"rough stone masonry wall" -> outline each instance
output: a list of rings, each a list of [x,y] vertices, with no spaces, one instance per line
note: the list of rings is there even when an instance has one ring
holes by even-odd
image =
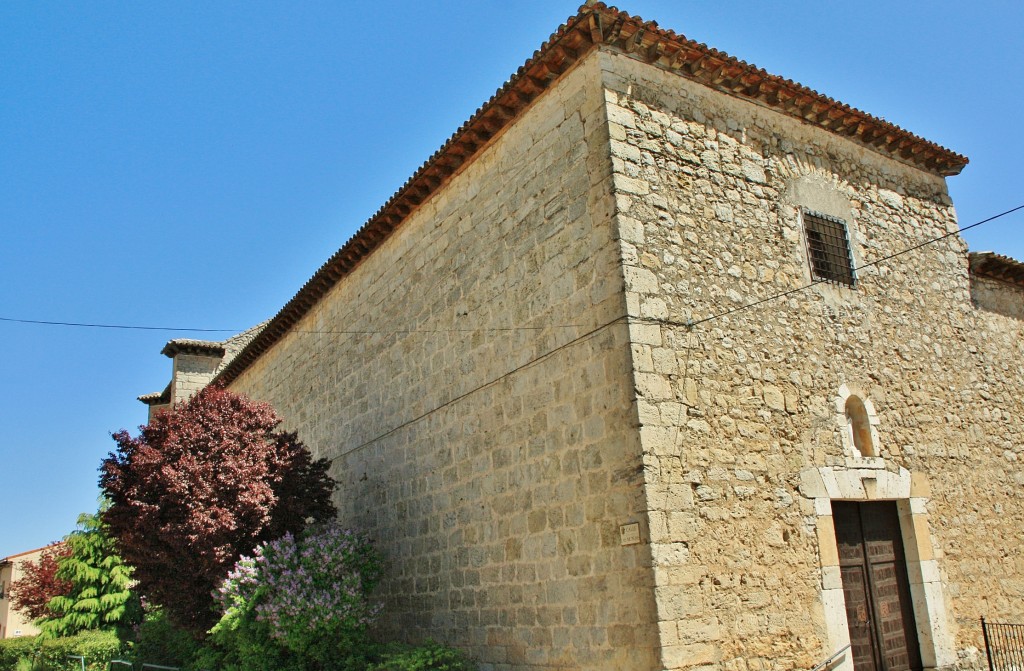
[[[1020,320],[1024,319],[1024,289],[1015,284],[987,277],[977,276],[971,276],[971,295],[974,303],[981,311],[993,312]]]
[[[811,282],[799,214],[801,206],[846,220],[857,266],[957,229],[943,180],[861,148],[829,133],[619,55],[602,53],[629,314],[636,318],[631,329],[663,659],[665,668],[775,669],[808,668],[831,652],[822,587],[836,588],[838,570],[823,571],[835,554],[830,513],[801,492],[801,472],[846,468],[851,458],[837,418],[836,399],[851,388],[874,404],[881,467],[893,481],[908,469],[915,475],[912,505],[926,546],[934,549],[935,584],[951,614],[946,645],[965,656],[980,643],[979,614],[1024,622],[1024,562],[1017,551],[1024,522],[1020,470],[1023,357],[1020,324],[979,314],[970,303],[964,244],[956,236],[858,272],[857,288],[821,285],[754,308],[723,313]],[[692,329],[649,320],[699,321]]]
[[[595,58],[582,62],[414,214],[283,339],[233,383],[232,388],[273,403],[316,454],[332,460],[341,520],[367,530],[388,559],[383,636],[421,640],[428,637],[466,647],[490,669],[652,669],[658,664],[650,563],[647,545],[620,545],[619,525],[641,521],[645,510],[626,325],[602,326],[624,315],[622,276],[612,222],[611,170],[604,105]]]
[[[960,631],[959,647],[973,646],[984,650],[977,621],[983,616],[989,621],[1024,623],[1024,558],[1019,550],[1024,546],[1024,511],[1022,507],[1024,475],[1024,317],[1009,316],[981,307],[969,313],[961,359],[950,364],[957,367],[957,387],[962,403],[946,410],[933,398],[926,412],[942,418],[959,434],[966,434],[966,443],[921,445],[921,457],[930,457],[947,465],[945,483],[932,485],[933,492],[944,497],[943,516],[932,515],[935,532],[943,539],[942,551],[946,559],[949,592]],[[1004,301],[1001,306],[1024,315],[1024,292],[1016,291],[1017,307]],[[1004,286],[1003,299],[1009,298],[1014,291]]]

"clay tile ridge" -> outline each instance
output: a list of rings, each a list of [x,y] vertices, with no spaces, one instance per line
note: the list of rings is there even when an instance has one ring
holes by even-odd
[[[227,385],[285,334],[323,295],[383,242],[414,210],[456,174],[558,78],[595,48],[611,49],[704,84],[713,89],[762,105],[849,139],[878,152],[942,176],[957,175],[968,162],[966,158],[885,121],[858,110],[794,82],[769,73],[725,53],[600,2],[583,5],[575,16],[569,18],[497,92],[468,119],[314,275],[264,328],[217,376],[216,381]]]
[[[969,256],[970,272],[977,276],[982,276],[1015,284],[1024,288],[1024,263],[1015,259],[989,251],[984,252],[971,252]]]

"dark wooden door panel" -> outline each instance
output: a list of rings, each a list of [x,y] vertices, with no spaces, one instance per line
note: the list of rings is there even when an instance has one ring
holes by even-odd
[[[876,671],[875,654],[875,644],[873,638],[867,580],[863,567],[854,565],[841,567],[841,575],[846,605],[846,611],[850,634],[852,657],[856,671]]]
[[[871,564],[873,594],[882,644],[882,651],[884,658],[884,668],[893,671],[911,670],[911,665],[901,603],[900,599],[901,595],[897,579],[897,570],[893,561]]]
[[[921,665],[897,510],[894,502],[873,502],[867,503],[833,502],[833,513],[855,671],[918,671]]]

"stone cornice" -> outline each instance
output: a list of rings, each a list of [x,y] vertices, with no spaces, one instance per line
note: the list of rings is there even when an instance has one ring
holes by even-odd
[[[491,99],[476,111],[335,254],[328,259],[268,324],[214,379],[227,385],[286,334],[340,279],[348,274],[398,228],[405,219],[475,157],[494,138],[570,68],[597,47],[610,49],[672,72],[717,90],[777,111],[846,138],[882,154],[941,176],[955,175],[968,163],[965,157],[785,78],[775,76],[715,49],[601,3],[584,6],[549,38]]]

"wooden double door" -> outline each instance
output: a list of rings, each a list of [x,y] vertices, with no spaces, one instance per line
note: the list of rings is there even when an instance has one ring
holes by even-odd
[[[896,502],[850,502],[832,501],[832,507],[851,644],[851,650],[855,671],[919,671],[922,667]]]

